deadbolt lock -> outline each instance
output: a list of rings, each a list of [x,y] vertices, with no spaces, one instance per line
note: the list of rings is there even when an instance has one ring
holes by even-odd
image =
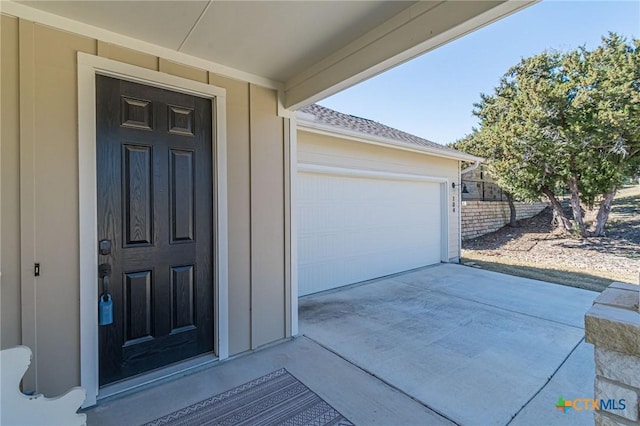
[[[99,253],[102,255],[107,255],[111,254],[111,241],[107,239],[104,239],[99,241]]]

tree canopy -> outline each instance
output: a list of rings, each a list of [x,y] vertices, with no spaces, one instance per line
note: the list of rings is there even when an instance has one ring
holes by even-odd
[[[616,191],[621,185],[625,177],[635,174],[640,166],[640,40],[634,39],[630,42],[615,33],[610,33],[596,49],[590,51],[583,47],[565,53],[548,51],[522,60],[505,74],[491,96],[483,93],[473,112],[480,119],[480,127],[471,134],[455,143],[456,148],[488,158],[487,168],[494,179],[505,190],[522,200],[531,200],[546,196],[554,207],[554,218],[567,230],[577,229],[581,235],[604,235],[604,228]],[[583,206],[592,207],[598,203],[600,208],[594,230],[587,230],[583,222]],[[570,192],[573,219],[565,217],[557,196],[565,190]]]

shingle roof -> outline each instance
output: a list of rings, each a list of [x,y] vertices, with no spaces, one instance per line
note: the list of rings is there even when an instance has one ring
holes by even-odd
[[[442,145],[402,131],[368,119],[342,113],[317,104],[313,104],[299,110],[306,116],[308,114],[314,116],[313,122],[370,135],[376,136],[444,151],[450,153],[455,153],[460,154],[460,151]]]

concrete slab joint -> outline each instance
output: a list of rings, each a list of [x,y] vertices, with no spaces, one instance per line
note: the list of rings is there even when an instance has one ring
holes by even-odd
[[[599,296],[585,316],[585,341],[594,344],[596,372],[595,383],[595,398],[607,402],[600,411],[595,413],[595,425],[640,425],[640,313],[638,305],[640,301],[639,286],[617,283],[613,283]]]

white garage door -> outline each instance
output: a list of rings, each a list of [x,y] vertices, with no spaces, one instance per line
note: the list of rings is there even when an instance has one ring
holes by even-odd
[[[340,176],[300,172],[298,178],[298,272],[299,294],[305,295],[440,262],[442,233],[441,212],[441,184],[431,182],[387,179],[351,176]]]

